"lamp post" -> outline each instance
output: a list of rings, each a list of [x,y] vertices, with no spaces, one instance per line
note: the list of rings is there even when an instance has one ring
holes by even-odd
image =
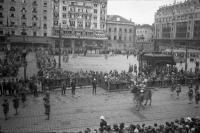
[[[61,45],[62,41],[61,30],[61,24],[59,24],[59,61],[58,68],[61,68]]]
[[[22,52],[22,58],[24,70],[24,79],[26,82],[26,74],[27,64],[26,57],[27,53],[25,47],[25,35],[26,37],[25,27],[23,27],[23,31],[22,35],[23,33],[23,38],[24,48]]]

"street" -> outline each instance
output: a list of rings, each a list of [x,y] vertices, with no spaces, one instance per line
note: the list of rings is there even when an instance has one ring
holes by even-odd
[[[46,116],[44,115],[43,96],[42,94],[35,98],[30,95],[27,99],[27,105],[24,109],[21,104],[19,110],[19,115],[17,116],[14,115],[14,110],[12,104],[11,99],[9,99],[10,107],[9,116],[9,120],[5,121],[3,115],[3,111],[1,107],[0,120],[0,124],[2,127],[2,131],[7,132],[29,132],[54,131],[58,132],[67,131],[72,131],[76,132],[81,131],[88,127],[92,129],[98,129],[100,120],[99,119],[100,115],[104,115],[107,122],[111,126],[115,123],[120,124],[118,123],[125,122],[127,126],[131,123],[135,124],[140,123],[138,124],[144,123],[147,125],[156,122],[158,123],[168,121],[173,121],[177,118],[185,117],[190,116],[196,116],[200,115],[200,108],[195,108],[195,103],[191,104],[188,104],[188,99],[186,95],[187,89],[186,87],[183,87],[180,97],[180,99],[176,99],[176,95],[171,96],[169,88],[158,89],[153,90],[152,107],[148,106],[143,110],[139,112],[135,110],[135,104],[132,99],[133,97],[130,91],[116,92],[108,92],[100,88],[97,88],[97,95],[92,95],[92,88],[84,88],[76,90],[76,95],[72,98],[71,90],[67,90],[66,95],[61,95],[60,89],[52,92],[50,98],[51,104],[51,111],[50,120],[45,120]],[[1,105],[4,98],[1,96]]]

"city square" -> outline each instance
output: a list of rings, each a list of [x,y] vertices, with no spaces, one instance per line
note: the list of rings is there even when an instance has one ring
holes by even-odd
[[[200,133],[200,91],[199,87],[200,83],[200,9],[200,0],[160,0],[158,1],[138,0],[20,0],[0,0],[0,133],[37,133],[41,132],[70,133],[188,133]]]

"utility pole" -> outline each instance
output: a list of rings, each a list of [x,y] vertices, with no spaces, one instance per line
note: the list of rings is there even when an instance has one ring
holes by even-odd
[[[61,68],[61,46],[62,42],[61,29],[61,24],[59,24],[59,62],[58,67]]]

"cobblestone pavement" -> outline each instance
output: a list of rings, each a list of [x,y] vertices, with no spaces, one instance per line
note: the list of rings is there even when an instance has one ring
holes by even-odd
[[[179,99],[176,99],[176,95],[171,96],[168,88],[162,89],[157,89],[153,91],[153,98],[152,107],[148,106],[143,110],[139,112],[136,111],[135,106],[132,99],[133,98],[132,94],[128,91],[120,92],[108,92],[100,88],[97,88],[97,95],[92,95],[92,88],[82,89],[77,89],[76,94],[73,98],[70,91],[72,90],[67,90],[66,95],[61,95],[60,91],[51,92],[51,115],[50,120],[45,120],[46,116],[44,114],[43,99],[42,101],[43,96],[41,95],[35,99],[33,96],[28,96],[27,105],[24,109],[21,104],[19,110],[19,115],[15,117],[12,103],[10,98],[10,105],[9,120],[5,121],[3,115],[2,106],[0,113],[0,124],[2,127],[2,131],[9,132],[27,132],[50,131],[62,132],[65,131],[78,131],[83,130],[87,127],[94,129],[99,127],[99,116],[104,115],[109,125],[116,123],[124,122],[128,124],[133,123],[142,123],[151,124],[155,122],[164,122],[168,120],[175,120],[175,118],[179,118],[189,116],[193,116],[200,115],[200,108],[195,108],[195,104],[188,104],[188,100],[186,94],[187,89],[188,88],[184,87]],[[4,98],[0,97],[1,105]]]

